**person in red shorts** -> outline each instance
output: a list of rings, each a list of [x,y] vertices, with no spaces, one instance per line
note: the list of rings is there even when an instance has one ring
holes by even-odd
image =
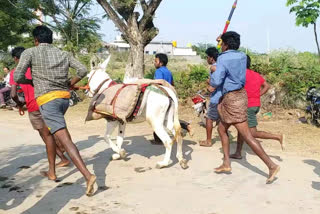
[[[62,167],[69,166],[70,162],[64,155],[62,151],[64,150],[57,140],[53,138],[43,120],[37,104],[36,100],[34,96],[34,89],[32,85],[28,84],[18,84],[14,81],[13,76],[15,69],[13,69],[10,74],[11,96],[13,100],[17,103],[18,107],[22,108],[23,104],[19,99],[17,95],[17,86],[20,86],[25,96],[25,100],[28,113],[30,121],[34,129],[38,131],[46,146],[48,141],[55,141],[59,147],[56,147],[56,154],[60,157],[61,161],[57,165],[57,167]],[[25,49],[22,47],[17,47],[12,50],[12,56],[16,64],[18,64],[20,57],[22,53]],[[25,75],[27,79],[32,79],[31,73],[31,69],[29,68]],[[54,164],[52,167],[49,161],[49,170],[54,170]],[[43,174],[48,172],[40,172]],[[47,154],[49,155],[49,153],[47,150]],[[48,150],[48,147],[46,149]]]
[[[248,125],[251,133],[254,138],[265,139],[270,139],[277,140],[280,144],[283,151],[284,149],[284,135],[279,135],[273,134],[266,132],[257,130],[257,126],[258,124],[256,116],[260,109],[261,104],[260,97],[266,93],[270,88],[270,86],[260,74],[250,69],[251,65],[251,59],[247,54],[247,63],[246,78],[245,89],[247,93],[248,101],[248,107],[247,111],[248,121]],[[230,156],[230,158],[237,159],[242,159],[241,152],[244,141],[242,136],[238,133],[237,145],[236,152]]]

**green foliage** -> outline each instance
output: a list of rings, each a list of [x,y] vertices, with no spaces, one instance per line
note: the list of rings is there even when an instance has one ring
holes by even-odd
[[[6,1],[1,1],[0,12],[0,50],[6,51],[9,45],[16,45],[20,43],[19,45],[23,45],[24,38],[23,35],[25,33],[30,32],[31,27],[33,18],[35,17],[32,13],[32,8],[29,4],[29,1],[21,0],[9,0],[11,1],[4,0]]]
[[[305,94],[309,87],[313,86],[320,87],[320,65],[318,61],[317,56],[308,52],[301,53],[297,53],[292,51],[274,51],[269,56],[265,55],[250,55],[252,63],[251,69],[256,71],[262,74],[266,77],[267,81],[278,88],[278,91],[284,91],[285,96],[281,98],[280,104],[286,107],[296,107],[296,102],[300,101],[305,99]]]
[[[198,91],[205,88],[207,84],[206,83],[207,78],[208,80],[209,74],[209,69],[206,67],[202,65],[188,65],[189,69],[186,71],[177,72],[173,72],[173,76],[175,85],[175,87],[179,96],[179,98],[183,98],[184,99],[188,97],[192,96]]]
[[[147,71],[144,77],[144,78],[149,79],[153,79],[154,77],[155,71],[156,69],[155,68],[151,68],[148,72]]]
[[[199,54],[202,59],[206,59],[206,52],[205,54],[206,49],[212,47],[216,47],[215,45],[211,44],[198,43],[197,45],[193,45],[192,48],[194,52],[195,50],[198,56]]]
[[[320,14],[320,1],[318,0],[287,0],[287,6],[292,6],[290,10],[290,13],[294,12],[296,15],[296,25],[300,26],[301,25],[307,28],[309,24],[314,24],[318,18]]]
[[[78,52],[84,48],[88,50],[88,52],[96,52],[101,46],[101,35],[96,32],[101,28],[99,24],[100,20],[99,18],[90,16],[90,9],[93,4],[93,0],[76,0],[72,1],[58,0],[54,1],[40,0],[32,0],[37,2],[34,4],[40,7],[44,15],[48,16],[52,19],[52,23],[50,23],[54,28],[54,30],[60,34],[63,38],[63,42],[64,50],[71,52],[74,54]]]

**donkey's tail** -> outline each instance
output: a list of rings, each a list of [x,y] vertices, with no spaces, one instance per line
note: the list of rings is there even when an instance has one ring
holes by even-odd
[[[175,92],[169,88],[161,86],[167,91],[167,92],[171,101],[171,107],[173,111],[173,127],[175,132],[174,135],[173,143],[176,142],[182,142],[181,130],[181,126],[179,121],[178,108],[178,100],[177,96]]]

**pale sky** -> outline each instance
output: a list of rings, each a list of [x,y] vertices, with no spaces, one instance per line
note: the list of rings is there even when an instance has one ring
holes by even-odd
[[[289,9],[286,5],[286,0],[238,0],[238,6],[233,16],[229,29],[237,32],[241,34],[241,41],[243,46],[258,52],[267,52],[268,48],[268,30],[269,32],[270,49],[294,49],[298,51],[305,51],[316,52],[316,47],[314,37],[313,27],[311,24],[309,28],[299,27],[295,26],[295,14],[289,14]],[[202,43],[215,43],[215,39],[222,31],[234,1],[235,0],[163,0],[156,13],[155,24],[160,30],[159,35],[153,40],[158,41],[171,41],[176,40],[179,46],[184,46],[189,42],[193,44]],[[114,40],[115,36],[119,34],[111,20],[104,19],[101,28],[101,33],[105,34],[102,39],[108,42]],[[96,14],[104,14],[102,8],[98,5],[94,10]]]

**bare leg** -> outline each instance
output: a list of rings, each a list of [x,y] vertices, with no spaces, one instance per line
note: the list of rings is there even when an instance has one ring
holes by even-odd
[[[56,152],[59,157],[61,160],[60,162],[56,164],[56,167],[64,167],[69,166],[70,162],[66,156],[64,154],[65,150],[64,148],[58,139],[59,138],[54,137],[54,138],[56,145]]]
[[[234,124],[234,125],[238,131],[243,137],[244,139],[250,147],[263,161],[267,166],[269,169],[269,176],[267,180],[267,183],[269,183],[273,181],[276,174],[279,171],[280,167],[273,162],[265,152],[258,141],[254,138],[253,137],[250,131],[248,126],[247,121],[246,121],[242,123]]]
[[[268,133],[263,131],[259,131],[258,132],[257,127],[252,127],[254,128],[250,128],[250,130],[254,138],[265,139],[271,139],[279,141],[279,142],[281,146],[282,150],[284,150],[284,136],[282,135],[277,135],[270,133]]]
[[[193,136],[194,134],[192,127],[190,123],[182,120],[179,120],[182,130],[183,129],[187,130],[190,136]]]
[[[209,119],[210,118],[206,118],[206,135],[207,137],[205,141],[201,141],[199,142],[200,146],[205,146],[207,147],[212,146],[212,136],[213,124],[213,120]]]
[[[91,174],[87,169],[81,157],[77,148],[72,141],[71,137],[67,129],[65,128],[60,130],[59,130],[54,134],[58,139],[64,147],[69,156],[72,160],[73,162],[86,179],[88,181],[91,176]]]
[[[229,146],[228,129],[231,126],[221,121],[218,126],[218,130],[220,138],[222,143],[223,153],[224,154],[223,163],[220,167],[216,168],[215,167],[215,172],[220,173],[231,172],[231,166],[229,156],[229,150],[230,150]]]
[[[241,153],[244,141],[243,138],[239,132],[238,133],[237,140],[237,144],[236,151],[235,153],[230,155],[230,158],[235,159],[242,159],[242,157]]]
[[[56,150],[56,145],[52,135],[50,133],[47,127],[46,126],[39,130],[38,130],[41,137],[46,145],[46,149],[49,166],[49,168],[48,172],[41,172],[42,175],[48,177],[48,179],[52,180],[56,180],[55,168]]]
[[[60,162],[55,165],[58,167],[64,167],[69,165],[70,163],[70,161],[68,160],[60,149],[61,147],[63,148],[61,144],[60,143],[57,143],[58,139],[53,136],[49,131],[47,126],[46,126],[42,129],[38,130],[40,135],[45,143],[46,145],[46,137],[44,136],[48,136],[50,135],[52,136],[54,141],[56,145],[56,153],[61,160]],[[59,146],[58,146],[59,144],[61,145]]]
[[[96,176],[90,173],[86,167],[86,166],[83,161],[77,148],[74,143],[73,143],[70,135],[66,127],[63,129],[59,130],[54,134],[58,139],[64,147],[69,156],[74,164],[79,170],[85,178],[87,182],[87,189],[86,194],[90,197],[93,193],[93,186],[96,180]]]

